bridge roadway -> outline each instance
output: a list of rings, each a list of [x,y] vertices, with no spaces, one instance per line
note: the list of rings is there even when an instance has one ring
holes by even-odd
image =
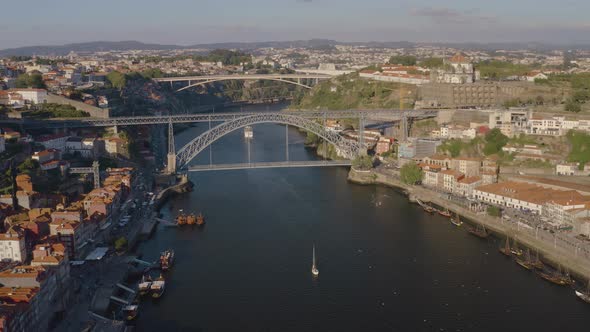
[[[351,166],[351,160],[326,160],[324,161],[296,161],[274,162],[247,163],[227,164],[214,164],[190,166],[187,171],[191,172],[218,171],[252,169],[284,168],[320,167],[342,167]]]
[[[26,120],[0,119],[0,124],[5,124],[22,125],[28,128],[47,128],[51,129],[68,128],[101,127],[148,125],[178,123],[223,122],[234,120],[241,118],[268,113],[269,112],[234,112],[230,113],[203,113],[182,115],[158,116],[115,117],[106,119],[90,118],[84,118],[52,120]],[[437,116],[438,111],[420,110],[353,110],[331,111],[301,111],[272,112],[309,119],[358,119],[386,121],[399,121],[405,116],[409,118],[425,118]]]
[[[176,77],[154,78],[153,80],[157,82],[165,82],[206,81],[233,80],[258,80],[281,79],[328,79],[332,77],[331,75],[323,74],[252,74],[248,75],[216,75],[194,76]]]

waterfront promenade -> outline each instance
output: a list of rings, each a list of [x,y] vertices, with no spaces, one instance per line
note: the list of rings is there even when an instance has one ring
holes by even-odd
[[[589,243],[574,243],[572,239],[556,233],[551,233],[539,228],[534,229],[517,223],[490,216],[484,213],[472,211],[467,207],[445,198],[445,195],[420,186],[413,186],[402,183],[399,179],[395,170],[374,169],[369,171],[359,171],[351,169],[349,176],[349,181],[359,184],[378,184],[402,189],[407,192],[410,199],[419,199],[425,202],[430,202],[450,210],[466,218],[468,222],[479,222],[492,231],[502,237],[508,236],[516,240],[522,245],[538,251],[543,256],[543,260],[554,265],[560,264],[574,275],[587,279],[590,275],[590,254]]]

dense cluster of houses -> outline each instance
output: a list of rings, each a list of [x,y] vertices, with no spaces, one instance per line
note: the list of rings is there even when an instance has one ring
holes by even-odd
[[[23,331],[47,330],[50,320],[64,310],[70,301],[76,283],[70,276],[70,261],[83,259],[96,242],[107,241],[113,220],[118,217],[120,207],[129,195],[134,172],[132,168],[108,169],[102,187],[96,188],[74,201],[69,201],[65,195],[51,202],[44,202],[43,207],[22,206],[20,196],[33,197],[37,194],[30,176],[23,174],[17,176],[17,192],[18,206],[3,199],[0,203],[0,218],[3,231],[0,235],[0,330]]]
[[[469,158],[465,157],[453,158],[443,155],[434,155],[428,157],[414,158],[423,172],[422,186],[469,199],[483,204],[526,211],[540,215],[557,228],[564,228],[571,229],[580,234],[590,235],[590,192],[554,185],[543,185],[536,183],[510,181],[498,182],[499,168],[496,158]]]
[[[517,136],[522,133],[524,134],[548,136],[561,136],[566,135],[569,130],[574,130],[590,132],[590,120],[586,119],[569,119],[564,116],[542,116],[534,114],[532,110],[524,109],[511,109],[509,110],[498,110],[490,112],[489,117],[489,129],[499,128],[503,134],[509,137]]]

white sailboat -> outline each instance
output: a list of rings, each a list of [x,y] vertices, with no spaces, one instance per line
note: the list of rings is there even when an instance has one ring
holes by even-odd
[[[319,275],[319,271],[316,266],[315,251],[315,244],[313,247],[313,252],[312,267],[311,271],[314,276],[318,276]]]

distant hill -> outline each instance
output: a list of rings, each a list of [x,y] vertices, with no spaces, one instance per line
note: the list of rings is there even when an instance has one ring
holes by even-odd
[[[102,41],[51,46],[32,46],[0,50],[0,57],[15,56],[27,56],[38,55],[42,56],[53,55],[66,55],[71,51],[79,53],[106,51],[147,50],[201,49],[240,49],[244,50],[269,47],[276,48],[290,48],[288,47],[327,49],[336,45],[365,46],[379,48],[410,48],[421,45],[429,45],[444,46],[462,49],[496,50],[503,49],[507,50],[524,49],[539,50],[564,49],[590,49],[590,44],[568,45],[560,44],[532,43],[419,43],[406,41],[388,42],[369,41],[365,42],[342,42],[325,39],[313,39],[309,40],[255,42],[231,42],[189,45],[190,46],[152,44],[135,41],[122,41],[114,42]]]
[[[115,42],[99,41],[97,42],[77,43],[55,46],[33,46],[16,48],[0,50],[0,57],[13,56],[51,55],[66,55],[70,52],[94,52],[114,50],[116,51],[135,50],[166,50],[183,48],[182,46],[153,44],[148,44],[136,41],[123,41]]]

